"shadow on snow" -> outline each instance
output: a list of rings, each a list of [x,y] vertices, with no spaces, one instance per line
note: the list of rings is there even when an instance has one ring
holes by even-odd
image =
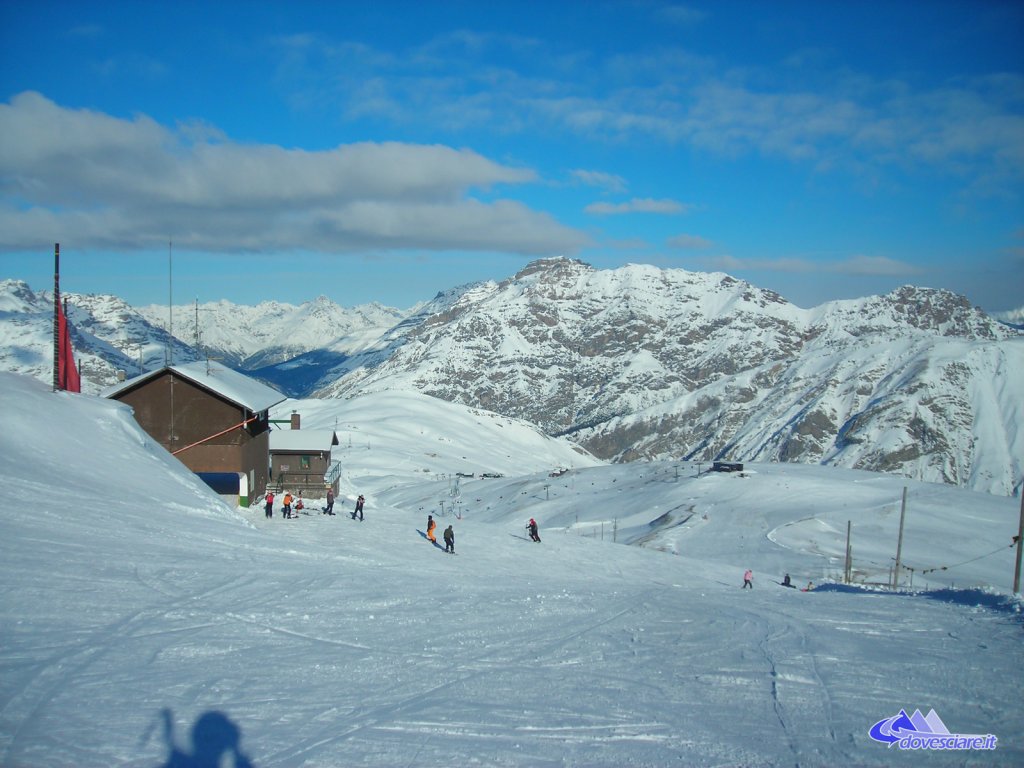
[[[1023,605],[1021,598],[991,592],[977,588],[960,589],[946,588],[930,590],[894,590],[883,587],[872,587],[826,583],[815,587],[813,591],[900,597],[905,598],[923,598],[965,607],[980,607],[998,613],[1006,614],[1018,622],[1024,623]]]

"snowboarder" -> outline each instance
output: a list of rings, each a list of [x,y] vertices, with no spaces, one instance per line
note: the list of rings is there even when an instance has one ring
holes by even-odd
[[[445,543],[445,552],[454,554],[454,534],[452,525],[449,525],[445,530],[443,536]]]
[[[356,502],[354,510],[351,515],[352,519],[355,520],[358,514],[358,520],[363,521],[363,509],[365,500],[363,495],[359,495]]]
[[[539,543],[541,542],[538,531],[538,526],[535,520],[532,517],[526,527],[529,532],[530,537],[532,541]]]
[[[436,540],[434,532],[436,527],[436,523],[433,518],[432,515],[428,515],[428,518],[426,535],[429,540],[436,545]]]
[[[283,515],[286,519],[290,519],[292,516],[292,501],[293,497],[290,493],[286,491],[283,500]]]
[[[265,514],[266,518],[270,519],[272,518],[273,508],[274,494],[268,489],[265,495]]]
[[[324,514],[330,515],[334,515],[333,511],[334,499],[334,494],[333,489],[329,487],[327,490],[327,505],[324,510]]]
[[[800,590],[806,592],[813,591],[814,587],[812,581],[809,581],[806,588]]]
[[[786,573],[782,582],[782,586],[787,587],[792,587],[790,575]]]
[[[744,583],[742,588],[753,588],[752,580],[753,576],[751,571],[753,570],[747,569],[744,574],[743,579]]]

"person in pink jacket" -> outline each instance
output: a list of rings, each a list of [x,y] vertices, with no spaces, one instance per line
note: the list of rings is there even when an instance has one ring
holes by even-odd
[[[753,570],[747,569],[744,574],[743,579],[744,580],[743,587],[744,589],[748,587],[752,589],[753,587],[752,580],[753,576],[752,571]]]

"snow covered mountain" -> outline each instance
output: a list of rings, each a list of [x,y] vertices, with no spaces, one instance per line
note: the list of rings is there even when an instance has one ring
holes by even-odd
[[[1019,329],[1024,330],[1024,305],[1014,310],[996,313],[993,316],[998,320]]]
[[[886,296],[830,303],[806,311],[774,294],[725,275],[635,266],[599,271],[575,260],[553,259],[534,262],[510,280],[468,287],[454,302],[410,330],[383,362],[357,369],[317,390],[318,397],[345,397],[378,389],[406,388],[531,421],[552,434],[567,434],[597,456],[616,461],[671,458],[818,463],[891,472],[1009,495],[1023,477],[1024,337],[950,292],[904,287]]]
[[[129,377],[164,364],[171,353],[177,363],[199,359],[193,349],[185,343],[169,336],[165,330],[150,323],[118,297],[61,293],[68,303],[68,316],[75,358],[81,369],[83,391],[95,394],[116,382],[119,369]],[[52,381],[53,341],[53,295],[48,292],[34,292],[23,281],[3,280],[0,284],[0,369],[34,376],[48,383]]]
[[[234,367],[246,370],[260,369],[289,360],[309,351],[326,347],[335,339],[358,333],[377,336],[401,321],[406,313],[375,302],[350,309],[343,308],[322,295],[311,301],[297,306],[275,301],[267,301],[251,307],[238,305],[225,301],[174,307],[176,336],[189,342],[196,348],[208,350]],[[167,306],[150,305],[137,309],[153,326],[167,327],[169,315]]]
[[[245,308],[225,302],[174,309],[175,360],[218,357],[296,397],[346,398],[379,390],[410,390],[531,422],[551,435],[568,435],[593,454],[607,460],[670,459],[801,462],[882,471],[1000,494],[1013,494],[1024,476],[1024,385],[1024,332],[990,317],[953,293],[906,286],[889,294],[801,309],[775,294],[726,275],[632,265],[614,270],[596,270],[582,262],[563,258],[535,261],[509,280],[456,287],[406,312],[374,304],[345,310],[323,297],[298,307],[274,302]],[[86,379],[98,388],[112,382],[117,367],[134,372],[132,361],[140,349],[144,366],[164,359],[166,308],[133,310],[115,298],[69,295]],[[49,380],[49,303],[20,283],[0,283],[0,302],[24,308],[0,313],[0,364]]]
[[[168,307],[150,306],[135,309],[116,296],[65,293],[76,359],[82,368],[83,389],[94,394],[115,383],[119,370],[131,376],[164,364],[171,355],[176,363],[212,357],[243,371],[265,371],[264,379],[290,394],[302,394],[302,381],[271,365],[322,348],[330,355],[347,357],[350,346],[358,348],[364,336],[374,340],[397,324],[409,313],[375,303],[345,310],[324,297],[297,306],[278,302],[264,302],[252,308],[225,302]],[[52,292],[35,292],[22,281],[4,280],[0,282],[0,369],[28,374],[49,382],[52,377]]]

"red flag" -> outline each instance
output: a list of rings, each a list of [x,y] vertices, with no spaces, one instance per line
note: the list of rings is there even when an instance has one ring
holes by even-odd
[[[58,332],[59,336],[58,379],[60,388],[66,391],[81,393],[81,387],[79,374],[74,360],[67,320],[58,302]]]

